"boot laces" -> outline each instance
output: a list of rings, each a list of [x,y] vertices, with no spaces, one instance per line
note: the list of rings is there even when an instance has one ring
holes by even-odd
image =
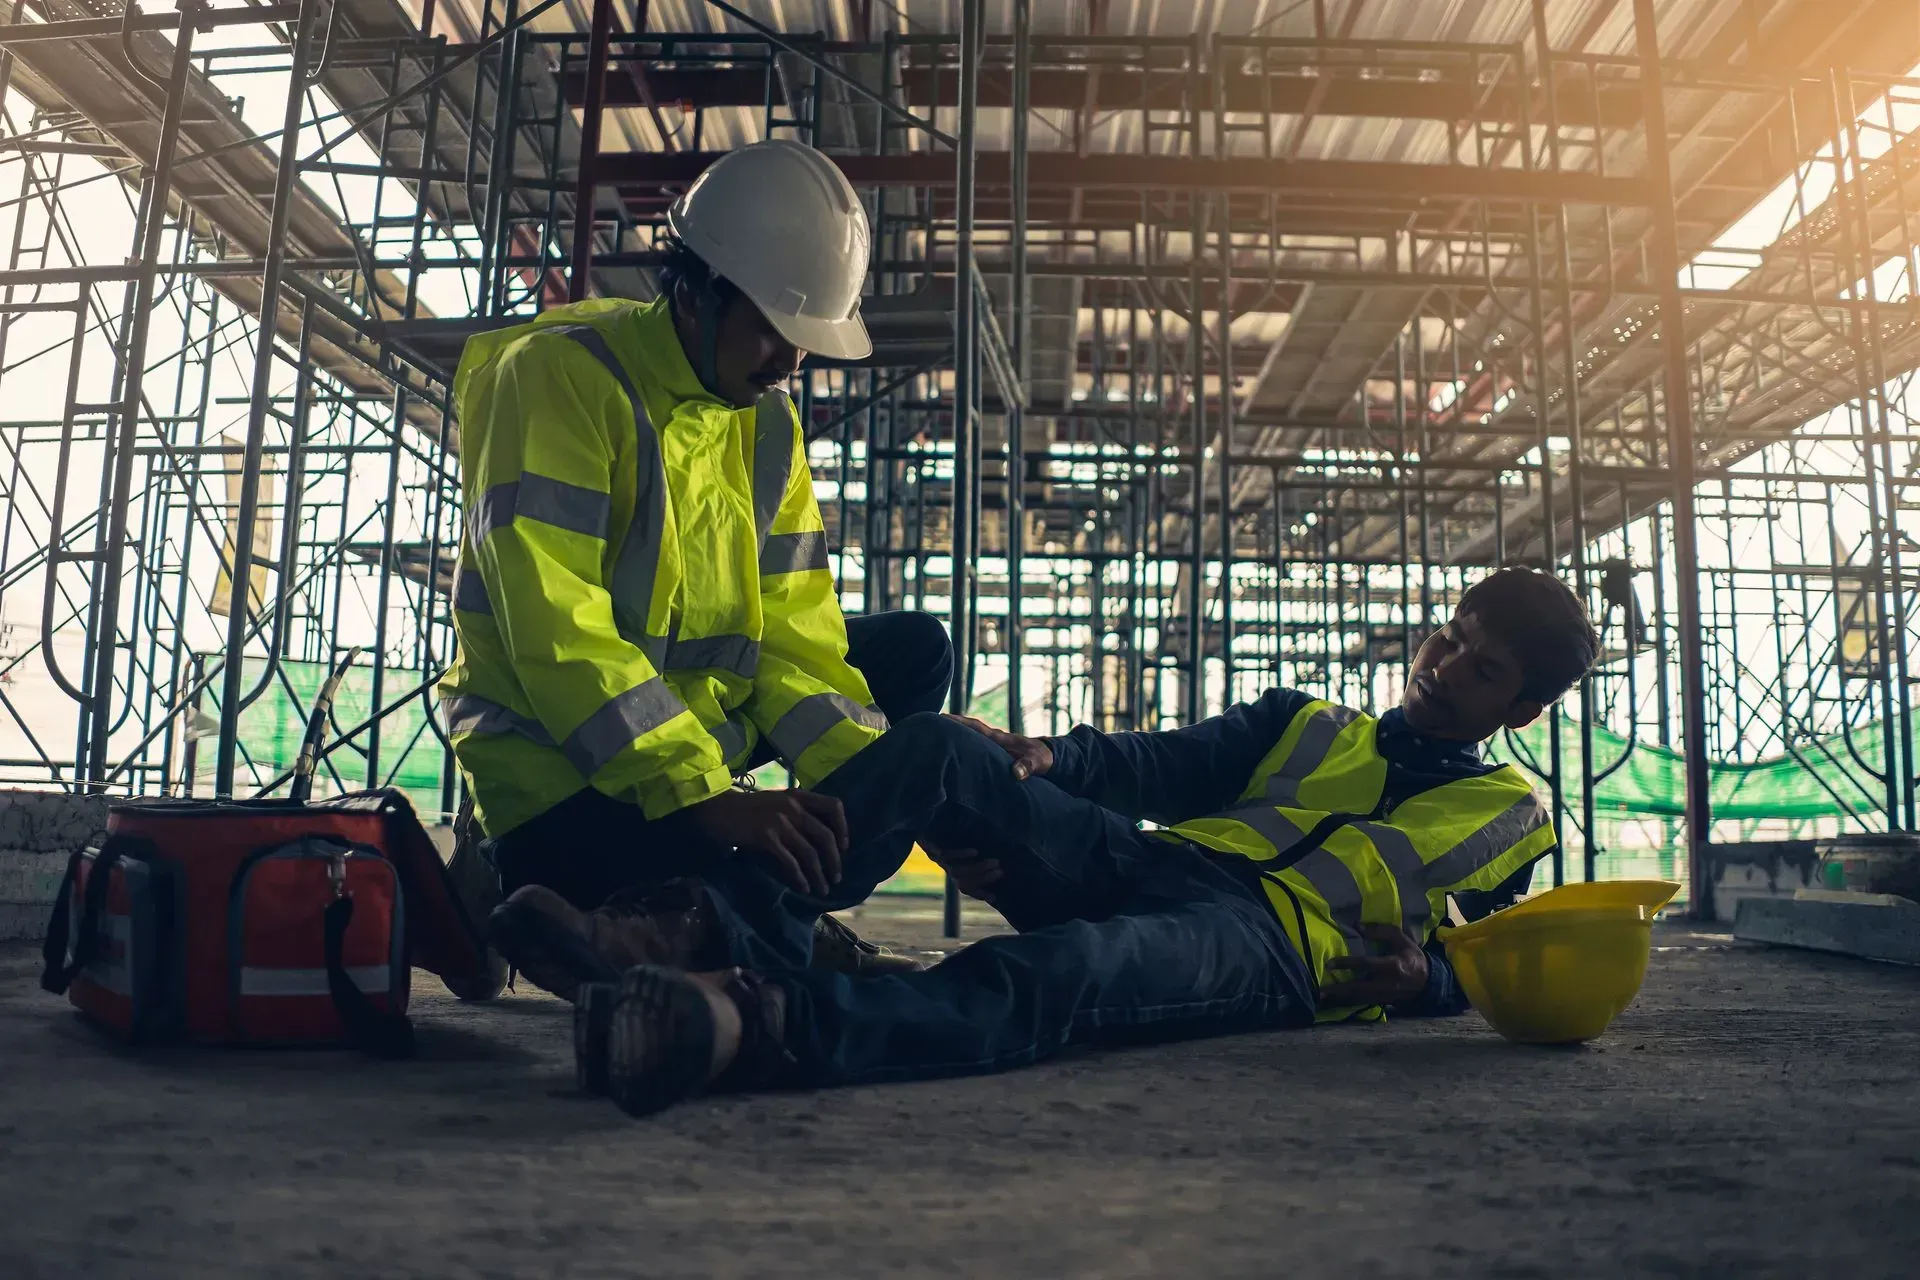
[[[596,913],[613,920],[667,913],[690,911],[699,905],[700,896],[697,882],[681,877],[658,884],[635,886],[616,891],[602,905]]]

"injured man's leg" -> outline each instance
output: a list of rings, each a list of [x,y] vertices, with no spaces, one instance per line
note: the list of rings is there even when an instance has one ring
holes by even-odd
[[[826,779],[816,790],[841,801],[851,837],[840,882],[823,895],[801,894],[763,873],[751,855],[716,856],[697,876],[637,895],[618,897],[595,912],[581,912],[554,893],[530,885],[516,892],[490,918],[490,938],[535,984],[571,1000],[582,982],[611,982],[630,966],[789,968],[823,967],[862,975],[914,967],[895,958],[854,952],[833,928],[829,913],[856,906],[898,870],[917,838],[940,847],[979,842],[1002,850],[1003,876],[994,901],[1017,929],[1110,914],[1130,892],[1139,867],[1156,856],[1130,822],[1039,780],[1016,780],[1001,749],[959,724],[931,714],[909,717]],[[715,908],[708,896],[711,888],[723,889],[726,906]]]
[[[842,800],[850,836],[841,882],[823,896],[800,893],[749,858],[721,859],[702,878],[702,901],[727,952],[722,965],[654,961],[628,970],[613,992],[601,987],[582,1002],[581,1079],[604,1080],[628,1110],[651,1111],[704,1088],[842,1084],[993,1071],[1033,1062],[1068,1045],[1111,1036],[1169,1038],[1272,1026],[1312,1017],[1300,964],[1258,885],[1200,849],[1151,838],[1123,818],[1038,779],[1014,779],[1001,750],[971,730],[938,716],[911,717],[826,780],[819,790]],[[811,931],[820,914],[856,905],[899,869],[916,839],[947,847],[996,848],[1006,871],[995,897],[1022,933],[985,939],[927,971],[869,977],[808,968]]]
[[[583,1003],[579,1018],[600,1007],[601,1027],[576,1039],[582,1080],[599,1081],[630,1114],[647,1115],[705,1090],[828,1086],[986,1073],[1032,1064],[1072,1045],[1167,1040],[1304,1024],[1312,1019],[1312,1001],[1302,995],[1302,969],[1271,912],[1194,849],[1175,849],[1168,858],[1189,864],[1104,921],[1077,921],[982,940],[923,972],[863,978],[796,969],[729,969],[699,973],[663,966],[636,967],[613,989]]]

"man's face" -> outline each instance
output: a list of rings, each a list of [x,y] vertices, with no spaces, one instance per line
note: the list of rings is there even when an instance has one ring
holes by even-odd
[[[737,296],[723,306],[718,325],[714,384],[707,389],[738,409],[755,404],[767,391],[792,376],[807,355],[781,336],[747,297]],[[697,295],[683,283],[675,291],[677,325],[690,363],[700,371],[705,334],[701,333]]]
[[[1474,615],[1456,615],[1444,628],[1428,637],[1414,657],[1403,705],[1409,725],[1418,733],[1445,739],[1476,742],[1489,738],[1502,727],[1519,728],[1533,721],[1543,709],[1540,703],[1520,698],[1525,675],[1516,653],[1487,633]]]

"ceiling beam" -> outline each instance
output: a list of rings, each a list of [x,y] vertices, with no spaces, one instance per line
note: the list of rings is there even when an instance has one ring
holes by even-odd
[[[1520,122],[1528,106],[1512,85],[1483,90],[1456,77],[1426,81],[1277,74],[1266,76],[1230,72],[1221,78],[1226,109],[1237,114],[1304,114],[1319,89],[1316,115],[1512,124]],[[1118,111],[1182,109],[1194,80],[1185,72],[1103,67],[1097,73],[1080,69],[1037,69],[1032,73],[1029,102],[1033,109]],[[655,101],[701,108],[763,107],[767,72],[757,67],[693,69],[651,65],[646,73]],[[1602,84],[1597,92],[1581,79],[1565,72],[1558,86],[1560,119],[1566,126],[1591,127],[1597,118],[1605,128],[1630,128],[1640,123],[1639,91],[1630,84]],[[903,72],[904,104],[915,110],[954,105],[958,99],[957,70],[920,67]],[[980,78],[979,105],[984,108],[1011,109],[1011,78],[990,69]],[[617,80],[607,86],[607,106],[641,106],[645,102],[636,84]],[[569,73],[564,85],[569,105],[581,106],[586,98],[584,73]],[[1198,94],[1201,110],[1215,109],[1214,79],[1202,78]],[[642,65],[638,59],[616,59],[613,65]]]
[[[1576,173],[1549,173],[1447,164],[1161,156],[1035,153],[1029,179],[1034,190],[1073,188],[1139,191],[1166,190],[1313,193],[1356,196],[1417,206],[1421,200],[1439,198],[1642,206],[1647,200],[1647,185],[1639,179]],[[950,189],[956,182],[956,166],[949,152],[925,152],[890,156],[830,155],[855,185]],[[641,153],[603,154],[600,164],[601,183],[619,188],[688,184],[724,152]],[[983,189],[1010,187],[1010,154],[984,151],[977,158],[977,185]]]

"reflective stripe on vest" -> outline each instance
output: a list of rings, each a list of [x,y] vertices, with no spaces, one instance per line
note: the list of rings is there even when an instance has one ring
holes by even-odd
[[[760,574],[766,576],[829,568],[827,539],[824,530],[772,535],[764,539],[760,559]]]
[[[1516,849],[1548,824],[1547,808],[1531,791],[1471,826],[1463,839],[1429,856],[1423,855],[1406,829],[1387,822],[1359,819],[1333,834],[1323,848],[1311,852],[1280,874],[1310,888],[1327,906],[1329,916],[1343,935],[1357,938],[1360,924],[1388,922],[1384,904],[1377,896],[1368,901],[1356,879],[1349,861],[1370,851],[1390,873],[1398,904],[1398,924],[1421,939],[1437,923],[1433,897],[1463,883]],[[1472,805],[1467,787],[1484,779],[1460,779],[1421,795],[1428,803]]]
[[[522,517],[598,539],[605,539],[610,507],[609,495],[524,470],[517,480],[498,485],[481,494],[474,509],[469,515],[468,528],[476,546],[483,544],[492,531]]]
[[[798,761],[800,755],[840,723],[849,720],[877,731],[885,731],[889,726],[885,716],[877,707],[863,706],[838,692],[825,692],[803,698],[775,723],[767,736],[775,748],[788,762]]]
[[[666,477],[657,434],[652,426],[639,392],[599,331],[588,325],[561,325],[542,330],[571,338],[606,368],[628,400],[634,420],[636,484],[634,510],[612,570],[609,588],[617,627],[624,638],[644,649],[661,542],[664,535],[667,500]]]
[[[606,700],[561,742],[556,742],[542,723],[474,693],[442,697],[449,735],[514,733],[538,744],[559,750],[585,779],[591,779],[631,743],[686,711],[685,706],[661,677],[655,676]]]
[[[459,611],[490,616],[494,611],[481,573],[465,565],[463,556],[456,560],[454,571],[454,607]]]
[[[790,400],[784,391],[774,387],[755,404],[755,415],[752,483],[757,543],[764,553],[772,523],[783,501],[790,480],[793,460],[792,432],[795,419]]]
[[[721,635],[694,639],[675,639],[667,645],[657,665],[668,671],[720,670],[751,679],[757,670],[760,647],[758,642],[744,635]]]
[[[1297,808],[1300,803],[1298,792],[1300,784],[1325,762],[1339,733],[1358,717],[1358,713],[1349,708],[1332,704],[1322,704],[1310,713],[1292,750],[1275,771],[1267,778],[1263,793],[1269,804]]]
[[[656,677],[608,701],[562,743],[556,743],[542,723],[491,700],[471,693],[441,698],[449,735],[488,734],[516,734],[544,747],[559,749],[582,776],[589,779],[617,755],[628,743],[671,719],[686,708],[660,678]],[[737,712],[709,731],[719,745],[724,760],[730,764],[746,753],[750,730]],[[656,686],[671,702],[661,701]]]
[[[711,729],[712,735],[719,744],[724,758],[730,765],[737,761],[747,751],[749,743],[749,729],[746,723],[738,717],[738,713],[730,713],[729,718]]]
[[[1352,870],[1333,853],[1323,847],[1309,851],[1292,863],[1288,871],[1306,880],[1324,903],[1348,955],[1369,955],[1368,946],[1358,927],[1363,902],[1361,890]]]

